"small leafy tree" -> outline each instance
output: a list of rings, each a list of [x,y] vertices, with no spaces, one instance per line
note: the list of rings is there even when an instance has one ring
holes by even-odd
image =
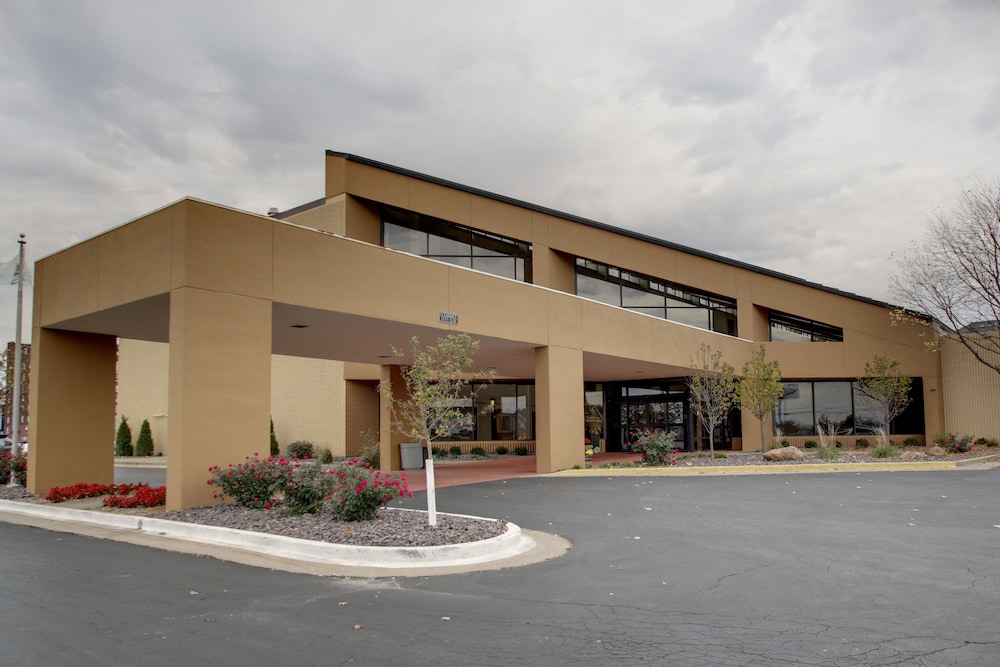
[[[765,430],[764,419],[774,410],[782,396],[783,392],[779,362],[766,360],[766,349],[763,343],[743,366],[743,376],[739,383],[739,400],[742,407],[746,409],[758,420],[760,427],[761,443],[762,451],[767,451],[767,441],[764,435]]]
[[[140,427],[140,431],[135,443],[135,455],[145,457],[153,456],[154,451],[154,443],[151,433],[151,429],[148,420],[144,419]]]
[[[722,360],[722,351],[713,352],[710,346],[702,344],[697,355],[692,361],[692,374],[688,381],[691,408],[695,415],[701,422],[708,435],[711,454],[714,456],[714,431],[727,417],[731,409],[738,401],[737,389],[733,367]],[[701,442],[699,437],[699,450],[701,450]]]
[[[122,416],[116,435],[115,444],[115,456],[120,457],[128,457],[134,455],[132,440],[132,434],[126,417]]]
[[[429,455],[425,467],[427,486],[429,525],[436,525],[436,501],[433,470],[434,459],[432,443],[436,440],[450,435],[455,429],[472,425],[475,416],[473,412],[462,408],[466,404],[474,404],[475,392],[469,390],[470,379],[489,378],[491,373],[470,374],[474,356],[480,344],[466,333],[448,335],[438,340],[437,344],[421,347],[418,337],[411,338],[411,364],[399,368],[408,398],[395,400],[390,383],[381,383],[379,387],[380,394],[389,405],[392,427],[399,433],[422,443]],[[404,357],[403,352],[393,349],[396,357]]]
[[[859,379],[856,384],[857,389],[874,408],[878,410],[882,427],[886,433],[890,432],[890,422],[902,413],[910,403],[910,389],[912,381],[910,377],[899,370],[899,361],[885,356],[875,355],[871,361],[865,363],[865,376]]]

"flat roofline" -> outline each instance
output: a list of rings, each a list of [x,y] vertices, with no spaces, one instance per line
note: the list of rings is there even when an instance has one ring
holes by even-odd
[[[644,234],[520,200],[393,165],[350,153],[327,150],[326,155],[343,159],[390,172],[483,197],[489,199],[627,237],[767,276],[889,309],[898,309],[902,307],[890,303],[848,292],[783,273],[675,243]]]

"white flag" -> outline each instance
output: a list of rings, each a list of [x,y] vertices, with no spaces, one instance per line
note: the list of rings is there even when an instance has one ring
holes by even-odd
[[[5,262],[0,263],[0,284],[5,284],[16,285],[18,281],[19,267],[19,255],[15,255],[13,258]],[[24,284],[32,284],[32,275],[31,268],[29,265],[24,275]]]

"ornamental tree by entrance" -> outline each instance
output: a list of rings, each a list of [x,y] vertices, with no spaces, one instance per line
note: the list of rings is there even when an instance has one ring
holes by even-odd
[[[750,412],[759,421],[762,452],[767,452],[767,442],[764,435],[764,420],[777,406],[783,394],[780,368],[777,360],[770,362],[766,360],[766,349],[763,343],[743,366],[743,375],[739,383],[739,400],[742,407]]]
[[[856,387],[869,403],[878,410],[882,427],[887,435],[890,431],[890,422],[902,413],[911,402],[910,396],[911,378],[899,370],[899,361],[885,356],[875,355],[871,361],[865,363],[865,376],[857,380]]]
[[[688,381],[691,409],[709,436],[710,453],[714,456],[714,431],[727,417],[730,411],[738,402],[737,387],[734,377],[734,368],[722,360],[722,351],[713,352],[710,346],[702,344],[696,356],[691,363],[693,371]]]
[[[379,385],[380,395],[388,404],[391,417],[391,427],[398,433],[421,443],[429,454],[425,464],[428,505],[428,525],[436,525],[436,492],[434,484],[434,460],[432,443],[453,433],[456,429],[473,426],[475,412],[464,408],[467,404],[475,405],[476,390],[470,388],[471,380],[491,379],[492,373],[472,373],[473,355],[478,351],[479,342],[465,333],[446,335],[435,344],[422,347],[417,336],[411,339],[411,365],[399,368],[407,397],[401,400],[394,397],[392,386],[384,382]],[[405,356],[400,350],[393,349],[394,355],[401,358]]]

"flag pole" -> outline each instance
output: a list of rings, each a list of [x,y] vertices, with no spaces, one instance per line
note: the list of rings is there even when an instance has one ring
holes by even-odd
[[[20,453],[21,383],[22,358],[21,341],[23,292],[25,245],[25,234],[21,233],[18,241],[19,245],[17,296],[17,305],[15,331],[14,369],[13,378],[14,385],[12,393],[12,411],[11,438],[12,444],[11,453],[12,459],[17,457]],[[17,483],[12,469],[10,480],[10,485],[15,486]]]

